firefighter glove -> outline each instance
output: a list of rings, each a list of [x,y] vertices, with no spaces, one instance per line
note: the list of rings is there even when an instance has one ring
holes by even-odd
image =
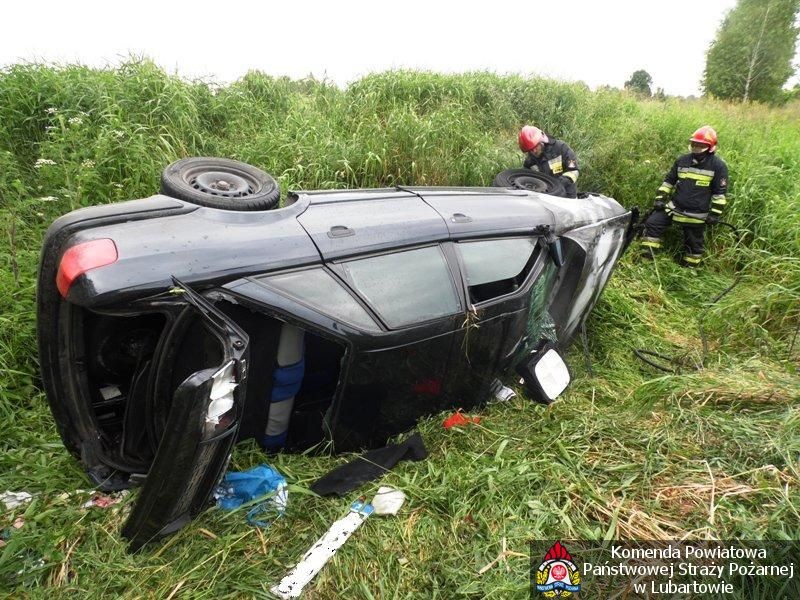
[[[720,222],[720,215],[712,212],[707,215],[705,222],[710,225],[715,225]]]
[[[653,206],[653,210],[656,211],[664,211],[666,208],[666,203],[662,200],[658,199],[654,202]]]

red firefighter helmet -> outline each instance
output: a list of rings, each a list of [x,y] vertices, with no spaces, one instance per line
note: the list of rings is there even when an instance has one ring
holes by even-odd
[[[701,127],[695,131],[689,140],[691,142],[706,144],[709,148],[709,152],[715,152],[718,141],[717,132],[711,127],[706,125]]]
[[[548,140],[547,136],[537,127],[526,125],[521,130],[518,137],[519,147],[524,152],[529,152],[536,148],[540,143],[549,141]]]

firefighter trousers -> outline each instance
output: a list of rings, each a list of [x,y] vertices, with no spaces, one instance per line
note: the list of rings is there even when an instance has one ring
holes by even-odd
[[[689,224],[681,223],[683,229],[684,245],[684,262],[689,266],[694,266],[700,263],[704,250],[704,240],[705,224]],[[645,229],[642,241],[642,246],[654,250],[661,248],[663,235],[668,226],[672,223],[672,215],[664,211],[653,211],[645,222]]]

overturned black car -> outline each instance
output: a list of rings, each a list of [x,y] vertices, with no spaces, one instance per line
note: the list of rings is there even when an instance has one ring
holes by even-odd
[[[423,415],[486,402],[495,378],[524,376],[532,394],[547,402],[564,389],[566,369],[556,353],[568,344],[595,303],[632,234],[634,215],[610,198],[595,193],[572,201],[518,188],[406,188],[294,192],[277,208],[279,190],[272,177],[241,162],[193,157],[173,164],[162,175],[162,193],[145,199],[78,210],[55,220],[44,240],[38,284],[38,344],[43,383],[63,441],[99,488],[116,489],[143,484],[123,534],[134,548],[177,529],[201,511],[224,472],[235,440],[253,438],[270,450],[294,450],[329,443],[336,452],[375,446],[412,426]]]

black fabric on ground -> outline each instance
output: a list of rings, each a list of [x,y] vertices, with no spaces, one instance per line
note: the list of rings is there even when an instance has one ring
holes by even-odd
[[[369,451],[354,460],[331,471],[312,484],[310,489],[316,493],[323,496],[335,495],[342,496],[358,487],[364,483],[378,478],[390,470],[401,460],[421,461],[428,457],[428,452],[419,433],[415,433],[404,442]]]

